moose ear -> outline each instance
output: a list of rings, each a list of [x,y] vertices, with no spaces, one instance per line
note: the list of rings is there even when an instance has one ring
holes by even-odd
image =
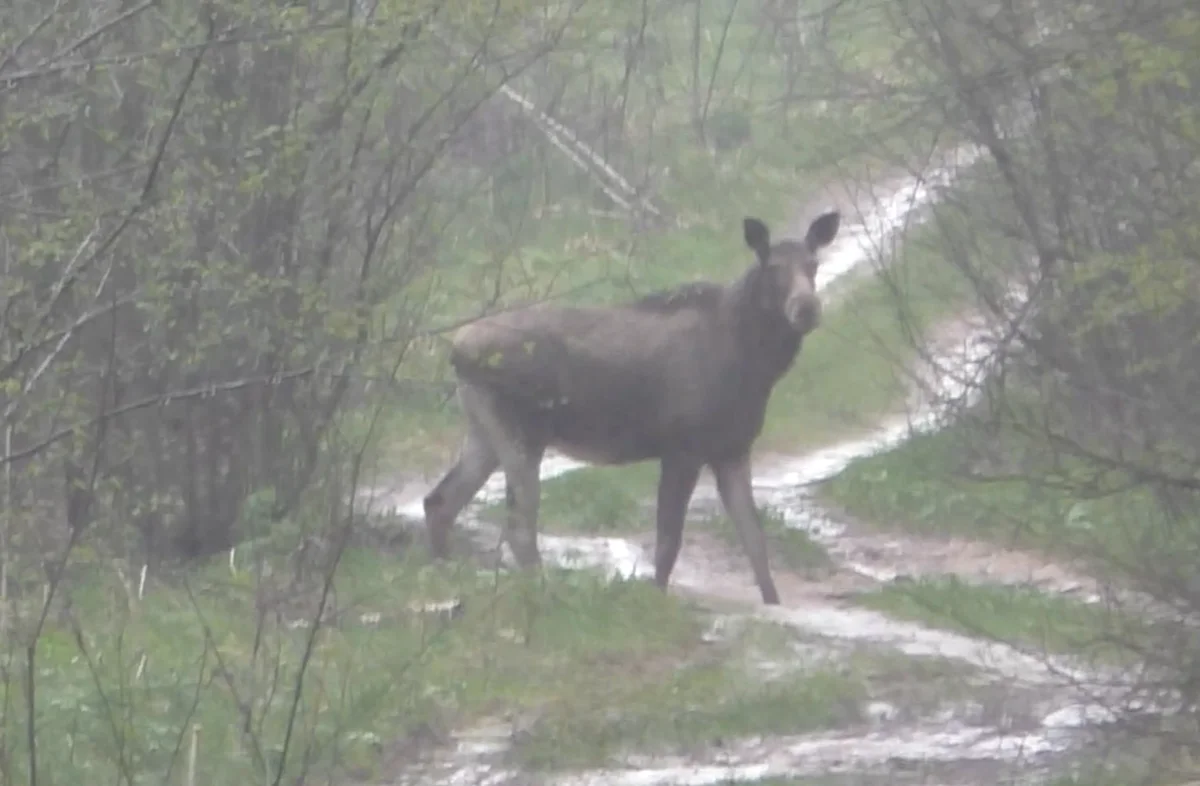
[[[840,213],[836,209],[825,213],[813,220],[808,229],[805,240],[809,249],[815,251],[828,245],[833,241],[840,227]]]
[[[743,223],[745,242],[757,255],[761,263],[766,263],[770,255],[770,237],[768,228],[761,220],[751,217],[745,217]]]

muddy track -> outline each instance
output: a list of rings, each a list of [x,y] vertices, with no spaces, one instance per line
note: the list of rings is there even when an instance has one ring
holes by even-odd
[[[406,772],[388,784],[544,784],[548,786],[663,786],[752,782],[774,776],[796,777],[853,774],[858,784],[867,776],[893,775],[891,782],[993,783],[1005,776],[1038,777],[1069,752],[1086,744],[1081,732],[1088,721],[1103,719],[1102,699],[1119,687],[1119,676],[1090,673],[1078,665],[1020,651],[1012,647],[894,619],[854,605],[849,597],[881,584],[881,574],[908,572],[920,561],[928,573],[954,574],[971,581],[1024,581],[1027,572],[1050,571],[1055,567],[1027,554],[990,563],[984,544],[942,544],[942,561],[934,561],[929,543],[887,535],[837,535],[839,523],[826,517],[826,543],[850,541],[856,545],[830,551],[836,563],[832,572],[816,580],[777,565],[774,572],[783,604],[764,607],[741,553],[704,528],[706,502],[698,501],[671,584],[671,591],[688,596],[713,614],[713,638],[743,619],[780,624],[835,651],[856,646],[897,651],[911,657],[940,659],[963,665],[982,691],[990,688],[1004,705],[1026,704],[1020,724],[972,712],[967,705],[937,714],[823,733],[734,740],[692,756],[629,755],[611,769],[560,774],[537,774],[512,770],[504,763],[516,729],[507,725],[465,729],[418,768]],[[652,575],[653,534],[627,538],[597,538],[548,534],[541,537],[546,562],[574,568],[602,569],[614,576],[645,577]],[[473,517],[467,524],[481,547],[497,548],[499,530]],[[842,559],[844,552],[876,549],[874,571]],[[768,484],[756,491],[770,505],[773,476],[760,475]],[[1047,591],[1065,590],[1070,586],[1054,580]],[[979,555],[964,560],[963,552]]]
[[[953,574],[967,581],[1019,583],[1041,576],[1045,592],[1073,591],[1085,578],[1033,556],[966,541],[938,541],[865,533],[847,535],[847,526],[812,507],[797,508],[795,487],[812,481],[797,472],[797,461],[784,464],[783,474],[759,473],[756,494],[829,547],[836,567],[817,580],[776,565],[774,572],[783,604],[764,607],[741,553],[703,527],[709,502],[698,493],[683,549],[672,577],[671,591],[687,595],[724,622],[750,619],[774,623],[834,647],[853,645],[897,651],[911,657],[943,659],[969,667],[972,681],[1000,690],[1007,701],[1031,704],[1018,728],[986,718],[964,719],[965,709],[937,717],[911,719],[903,723],[798,736],[735,740],[685,760],[675,756],[629,756],[619,768],[542,777],[506,769],[503,763],[512,730],[490,730],[469,730],[420,770],[394,783],[542,783],[563,786],[709,784],[836,773],[879,774],[903,761],[928,776],[956,772],[962,779],[939,777],[943,782],[991,783],[1004,774],[1036,775],[1064,754],[1087,743],[1082,734],[1088,722],[1105,719],[1108,699],[1124,689],[1122,675],[1091,672],[1079,664],[889,617],[854,605],[849,598],[900,573]],[[544,560],[568,568],[605,570],[612,576],[649,578],[652,574],[653,534],[624,538],[542,534]],[[500,533],[495,527],[472,517],[467,524],[481,548],[499,548]],[[848,558],[871,552],[871,568]],[[502,498],[502,487],[490,490],[492,499]],[[827,468],[818,450],[814,466]],[[551,474],[565,465],[548,462]]]
[[[1030,706],[1020,727],[979,717],[968,723],[962,715],[904,720],[830,733],[735,740],[692,757],[627,756],[620,766],[602,771],[539,775],[508,770],[503,762],[513,729],[504,725],[465,730],[419,769],[406,771],[386,783],[526,784],[541,783],[563,786],[706,784],[754,781],[773,776],[854,774],[858,783],[887,771],[889,784],[935,777],[943,783],[990,783],[1015,766],[1023,776],[1036,778],[1049,761],[1082,744],[1087,724],[1105,717],[1099,702],[1120,689],[1120,675],[1091,672],[1077,664],[1035,656],[1010,647],[891,618],[853,605],[848,596],[902,576],[953,575],[970,582],[1029,584],[1047,592],[1095,596],[1097,584],[1072,566],[1056,564],[1039,556],[960,539],[931,539],[868,531],[819,507],[809,492],[812,485],[841,471],[849,462],[904,440],[914,428],[936,427],[936,411],[925,404],[916,418],[899,414],[865,436],[796,457],[764,456],[756,460],[755,489],[758,502],[782,512],[788,525],[805,530],[830,553],[836,568],[816,581],[776,565],[774,574],[784,605],[763,606],[742,554],[699,526],[716,501],[710,478],[703,479],[694,499],[684,546],[672,578],[671,591],[691,595],[719,619],[768,621],[836,645],[870,645],[915,657],[940,658],[967,667],[978,682],[1025,693]],[[945,169],[923,179],[891,182],[882,199],[877,186],[869,204],[857,203],[817,282],[822,290],[872,256],[915,208],[933,198],[929,184],[950,179]],[[630,538],[569,536],[541,533],[538,542],[546,563],[631,577],[652,575],[653,533]],[[944,371],[948,367],[969,376],[983,372],[977,327],[959,319],[940,332],[941,371],[931,380],[943,395],[967,386]],[[482,505],[503,499],[503,477],[494,475],[459,522],[483,546],[498,547],[500,531],[477,517]],[[426,484],[406,484],[402,489],[369,491],[375,502],[417,522],[421,517],[420,498]],[[582,465],[551,455],[543,464],[543,478],[571,471]],[[840,199],[828,189],[821,198],[854,201],[851,190],[842,188]],[[803,207],[794,225],[802,225],[806,214],[826,205]]]

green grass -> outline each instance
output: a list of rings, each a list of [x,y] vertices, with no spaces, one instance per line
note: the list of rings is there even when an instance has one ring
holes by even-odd
[[[658,686],[645,664],[671,669],[699,645],[702,627],[687,606],[643,582],[609,583],[597,575],[552,572],[540,587],[519,576],[494,576],[467,570],[452,575],[409,558],[358,547],[344,556],[331,604],[337,615],[321,632],[309,658],[284,782],[293,782],[307,757],[312,772],[376,766],[379,745],[459,726],[486,713],[552,705],[619,684],[634,692]],[[277,766],[309,630],[293,623],[311,617],[320,596],[315,578],[294,581],[295,555],[267,560],[274,578],[252,581],[245,554],[242,570],[232,577],[224,559],[189,576],[195,606],[177,577],[162,585],[152,574],[144,599],[134,603],[109,569],[76,570],[70,595],[80,634],[73,632],[67,613],[53,614],[39,644],[37,731],[42,744],[41,779],[48,784],[110,781],[121,770],[162,775],[173,759],[176,774],[184,761],[173,755],[179,740],[187,741],[194,723],[201,726],[198,783],[252,783]],[[2,724],[15,782],[25,782],[24,713],[16,692]],[[452,597],[462,597],[466,612],[452,622],[408,611],[408,603]],[[270,609],[257,631],[255,605]],[[19,648],[8,673],[22,674]],[[241,733],[247,715],[258,742]]]
[[[833,566],[833,562],[826,550],[803,531],[786,525],[782,514],[770,508],[762,508],[760,513],[772,562],[785,567],[803,576],[817,578],[828,574]],[[740,541],[732,521],[724,514],[690,526],[712,529],[732,549],[740,551]]]
[[[896,448],[854,461],[841,473],[818,486],[818,498],[872,527],[901,529],[923,535],[952,535],[987,539],[1015,546],[1048,545],[1066,522],[1069,506],[1065,497],[1020,481],[975,482],[962,475],[967,456],[962,439],[964,434],[951,429],[914,435]]]
[[[1042,553],[1050,560],[1080,561],[1098,579],[1118,584],[1148,580],[1164,598],[1182,592],[1194,571],[1195,519],[1173,517],[1159,506],[1148,489],[1139,488],[1094,499],[1082,499],[1076,490],[1048,485],[1072,477],[1072,462],[1062,460],[1055,468],[1042,464],[1035,450],[1002,432],[987,435],[991,449],[1007,456],[1009,480],[977,481],[963,476],[981,436],[966,424],[916,436],[890,451],[861,459],[816,489],[818,499],[869,527],[901,530],[929,537],[959,536]],[[1022,588],[967,584],[953,579],[932,579],[891,585],[861,597],[861,602],[879,610],[970,633],[979,634],[1041,650],[1122,661],[1132,658],[1136,647],[1157,648],[1167,659],[1177,646],[1170,630],[1134,617],[1120,608],[1108,609]]]
[[[949,773],[955,772],[955,765],[932,762],[916,768],[892,768],[892,772],[842,773],[788,777],[775,777],[751,781],[739,780],[722,782],[721,786],[826,786],[894,786],[898,784],[921,784],[936,779],[936,774],[944,769]],[[1050,786],[1182,786],[1185,779],[1165,781],[1146,780],[1145,767],[1126,767],[1119,770],[1107,768],[1100,764],[1082,766],[1083,772],[1072,775],[1052,777],[1040,782]],[[982,780],[986,769],[982,769],[976,776],[975,782],[995,782]]]
[[[1127,618],[1122,618],[1098,604],[1088,604],[1022,587],[974,584],[952,577],[937,577],[890,583],[878,589],[856,595],[855,602],[895,617],[914,620],[944,629],[1012,644],[1036,652],[1068,654],[1086,659],[1121,660],[1130,655],[1111,643],[1125,639],[1137,625]],[[1145,635],[1145,630],[1134,632],[1140,637]]]
[[[542,482],[539,510],[539,528],[547,531],[586,534],[606,534],[654,531],[653,510],[643,512],[644,503],[653,503],[656,484],[656,464],[645,463],[620,467],[587,468],[570,472]],[[485,506],[482,516],[499,525],[505,510],[504,501]]]
[[[1140,486],[1124,491],[1086,498],[1081,495],[1091,476],[1075,463],[1062,458],[1053,467],[1032,448],[999,433],[982,436],[966,425],[915,436],[892,450],[854,461],[845,471],[817,487],[818,499],[871,527],[898,529],[930,536],[959,536],[988,540],[1010,546],[1043,552],[1052,557],[1084,559],[1096,571],[1153,560],[1160,569],[1186,569],[1198,535],[1195,517],[1177,517],[1161,507],[1148,487]],[[999,480],[977,480],[964,474],[982,437],[990,442],[989,452],[1009,453],[1012,466],[1002,469],[1009,476]]]
[[[543,482],[538,524],[544,531],[591,535],[645,533],[654,532],[655,464],[642,464],[623,467],[589,468],[574,471]],[[782,513],[764,507],[760,512],[773,560],[801,574],[813,576],[823,575],[833,564],[827,552],[802,531],[786,525]],[[687,527],[714,532],[733,549],[740,549],[740,542],[735,528],[727,516],[721,514],[688,523]],[[485,506],[482,516],[499,525],[506,509],[502,501]]]
[[[610,685],[594,684],[595,690],[577,694],[554,705],[542,716],[513,752],[523,766],[535,769],[597,766],[609,763],[614,755],[627,750],[685,753],[727,739],[762,734],[787,734],[842,726],[859,720],[862,685],[851,677],[832,670],[789,677],[763,684],[751,680],[735,669],[719,663],[700,663],[681,670],[665,670],[653,680],[616,681]]]
[[[789,777],[774,777],[751,781],[740,780],[723,782],[722,786],[810,786],[889,786],[910,783],[929,783],[944,766],[950,773],[954,772],[954,765],[931,763],[922,767],[897,771],[894,767],[890,773],[842,773]],[[1151,768],[1147,763],[1127,764],[1117,767],[1101,763],[1078,764],[1079,773],[1050,777],[1043,781],[1047,786],[1187,786],[1190,780],[1187,776],[1162,779],[1147,776]],[[1106,752],[1106,758],[1111,757],[1111,750]]]
[[[731,739],[762,734],[785,734],[840,727],[859,722],[868,687],[864,671],[826,662],[807,663],[788,645],[796,639],[793,632],[781,626],[747,620],[691,658],[686,665],[652,662],[643,668],[652,673],[631,672],[629,678],[606,685],[596,682],[593,690],[564,698],[548,707],[514,749],[513,756],[523,766],[538,769],[603,766],[622,752],[687,753]],[[797,667],[780,674],[765,676],[746,662],[749,655],[785,660]]]
[[[1189,755],[1186,747],[1181,750],[1165,751],[1152,740],[1143,740],[1139,742],[1122,741],[1109,747],[1102,759],[1080,764],[1074,772],[1061,775],[1047,781],[1047,786],[1184,786],[1195,782],[1198,770],[1193,756]]]
[[[794,646],[809,644],[786,626],[745,620],[697,655],[685,667],[657,668],[655,679],[643,680],[638,672],[630,678],[550,705],[520,739],[512,754],[519,764],[536,770],[611,766],[622,753],[686,754],[721,745],[723,741],[765,735],[786,735],[853,726],[864,721],[863,709],[870,700],[886,701],[918,716],[938,711],[948,702],[969,699],[971,690],[962,665],[934,658],[915,658],[894,652],[864,648],[845,653],[825,653],[812,660]],[[789,668],[762,670],[761,660]]]

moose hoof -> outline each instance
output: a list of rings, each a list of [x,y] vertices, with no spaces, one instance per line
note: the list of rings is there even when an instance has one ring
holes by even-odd
[[[438,515],[438,509],[441,505],[441,496],[435,493],[424,498],[423,503],[430,556],[435,560],[445,560],[449,553],[448,533],[451,526]]]
[[[431,527],[428,533],[428,541],[427,543],[430,556],[434,561],[443,561],[449,558],[449,554],[448,539],[445,533],[436,531]]]

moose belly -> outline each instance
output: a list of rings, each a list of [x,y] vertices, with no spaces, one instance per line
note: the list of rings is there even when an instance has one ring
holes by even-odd
[[[572,459],[594,465],[617,465],[637,462],[654,458],[654,455],[645,451],[635,450],[621,444],[603,445],[571,443],[556,441],[549,446],[558,452]]]
[[[765,412],[764,402],[754,402],[735,407],[715,407],[686,411],[673,411],[669,408],[605,410],[567,406],[544,412],[542,421],[534,431],[542,435],[546,446],[577,460],[593,464],[625,464],[660,458],[672,454],[689,454],[706,463],[737,457],[747,452],[761,431]]]
[[[628,417],[612,417],[592,418],[570,417],[568,412],[562,417],[557,417],[549,424],[547,446],[577,460],[602,465],[626,464],[656,458],[662,455],[663,449],[662,441],[655,429]]]

